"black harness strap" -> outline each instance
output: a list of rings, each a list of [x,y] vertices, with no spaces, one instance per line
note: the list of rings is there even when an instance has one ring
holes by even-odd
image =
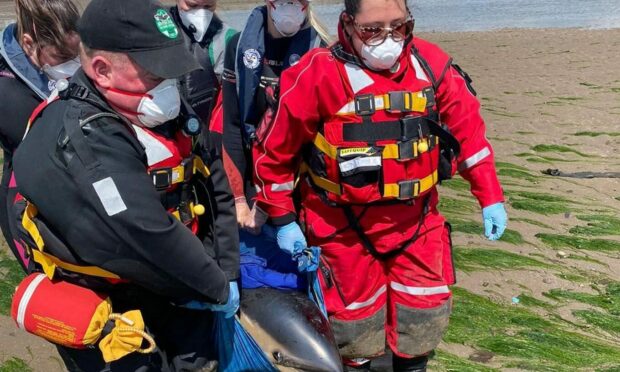
[[[343,205],[342,208],[347,218],[351,228],[356,232],[361,241],[364,246],[375,259],[383,261],[393,258],[400,254],[404,251],[417,240],[420,231],[425,219],[425,217],[428,212],[430,200],[430,194],[424,198],[424,205],[422,210],[422,214],[419,220],[417,228],[412,237],[405,241],[397,248],[388,252],[382,253],[378,252],[376,248],[370,240],[359,223],[359,219],[353,212],[351,206],[347,205]]]
[[[393,140],[397,141],[423,138],[428,136],[431,132],[429,123],[433,122],[425,117],[408,117],[397,121],[381,122],[368,122],[343,124],[343,141],[350,141],[369,142],[383,140]]]

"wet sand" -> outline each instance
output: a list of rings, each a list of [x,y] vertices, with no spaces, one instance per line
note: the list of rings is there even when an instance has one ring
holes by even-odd
[[[560,168],[565,171],[618,171],[620,167],[620,135],[620,74],[616,57],[620,54],[620,30],[561,30],[505,30],[494,32],[462,33],[436,33],[419,35],[441,45],[473,79],[475,88],[483,104],[482,111],[488,126],[488,136],[493,144],[502,169],[514,169],[522,172],[500,172],[508,198],[508,211],[511,218],[510,228],[519,232],[527,243],[487,242],[477,233],[455,232],[454,244],[458,246],[498,249],[526,256],[534,254],[541,260],[563,266],[567,269],[592,270],[611,281],[620,281],[620,258],[616,252],[591,251],[587,253],[588,260],[558,260],[556,250],[550,248],[535,235],[542,232],[568,235],[571,227],[585,224],[574,217],[578,209],[581,214],[605,213],[617,216],[620,209],[620,184],[617,179],[559,179],[541,175],[540,170],[548,168]],[[576,283],[564,280],[554,270],[540,270],[524,276],[521,271],[507,269],[501,271],[459,272],[459,286],[501,304],[509,304],[513,295],[526,289],[536,298],[553,288],[580,289]],[[25,360],[35,371],[60,371],[53,348],[34,337],[24,336],[6,317],[0,320],[0,361],[15,357]],[[524,191],[542,193],[567,199],[580,205],[561,213],[541,214],[513,207],[517,194]],[[469,358],[472,347],[453,343],[442,345],[442,349],[464,359]],[[467,192],[441,187],[445,198],[461,198]],[[480,221],[479,210],[461,211],[460,217],[476,222]],[[585,331],[588,337],[602,339],[618,349],[618,340]],[[569,311],[555,314],[568,321],[576,321]],[[492,360],[488,366],[502,368],[502,358]],[[620,231],[606,238],[617,242]],[[573,255],[582,255],[582,251],[565,249]],[[597,132],[589,136],[575,134],[585,131]],[[541,223],[544,227],[524,222],[528,220]],[[488,282],[493,283],[494,292],[487,289]],[[448,216],[458,211],[447,211]],[[595,264],[592,260],[606,264]]]

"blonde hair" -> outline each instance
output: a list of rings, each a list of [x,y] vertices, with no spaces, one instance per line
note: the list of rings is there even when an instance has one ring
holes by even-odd
[[[72,0],[15,0],[15,7],[17,22],[17,32],[18,40],[20,40],[24,34],[28,34],[33,38],[34,42],[40,46],[53,46],[61,53],[70,57],[74,54],[69,48],[66,42],[66,34],[73,32],[77,32],[77,22],[79,18],[79,12],[77,7]]]
[[[316,13],[313,10],[311,5],[309,5],[308,12],[308,17],[310,24],[317,32],[319,36],[325,44],[329,45],[334,41],[327,28],[320,20]]]

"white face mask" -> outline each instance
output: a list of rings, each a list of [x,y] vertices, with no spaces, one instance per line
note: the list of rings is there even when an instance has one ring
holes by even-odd
[[[166,79],[154,88],[146,93],[142,98],[137,109],[138,114],[138,120],[145,126],[151,128],[155,127],[168,121],[174,119],[179,115],[181,102],[176,80],[174,79]]]
[[[213,18],[213,12],[205,8],[194,8],[187,11],[179,9],[179,14],[182,22],[184,26],[190,30],[193,34],[196,41],[200,42],[203,38],[206,33],[211,22]]]
[[[272,3],[275,8],[271,8],[271,17],[274,23],[276,30],[282,35],[286,37],[290,37],[295,35],[299,31],[306,20],[306,10],[300,2],[296,0],[277,0]]]
[[[404,39],[399,42],[394,41],[392,37],[388,36],[382,44],[375,46],[369,46],[364,44],[361,51],[361,56],[366,66],[373,70],[380,71],[390,69],[395,65],[403,51],[404,45]]]
[[[42,71],[48,76],[48,78],[55,81],[63,79],[67,79],[74,75],[75,73],[81,66],[79,59],[75,58],[76,59],[69,60],[63,63],[53,66],[46,64],[42,67]]]

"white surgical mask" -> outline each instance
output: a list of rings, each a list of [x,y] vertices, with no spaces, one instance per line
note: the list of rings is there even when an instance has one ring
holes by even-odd
[[[271,11],[271,17],[274,23],[276,30],[282,35],[286,37],[290,37],[295,35],[299,31],[306,20],[306,10],[300,2],[296,0],[276,0],[273,4],[274,7]]]
[[[155,127],[168,121],[174,119],[179,115],[181,102],[176,80],[174,79],[166,79],[154,88],[146,93],[142,98],[137,109],[138,114],[138,120],[145,126],[151,128]]]
[[[179,14],[182,22],[184,26],[194,33],[194,39],[199,42],[203,39],[213,18],[213,12],[208,9],[204,8],[194,8],[187,11],[179,9]]]
[[[361,56],[366,66],[373,70],[380,71],[390,69],[395,65],[403,51],[404,43],[404,39],[398,42],[394,41],[392,37],[387,37],[385,41],[381,44],[376,46],[369,46],[364,44],[361,51]]]
[[[50,66],[49,64],[45,64],[42,68],[42,70],[48,77],[50,79],[55,81],[63,79],[67,79],[74,75],[75,73],[81,66],[79,59],[75,58],[54,66]]]

